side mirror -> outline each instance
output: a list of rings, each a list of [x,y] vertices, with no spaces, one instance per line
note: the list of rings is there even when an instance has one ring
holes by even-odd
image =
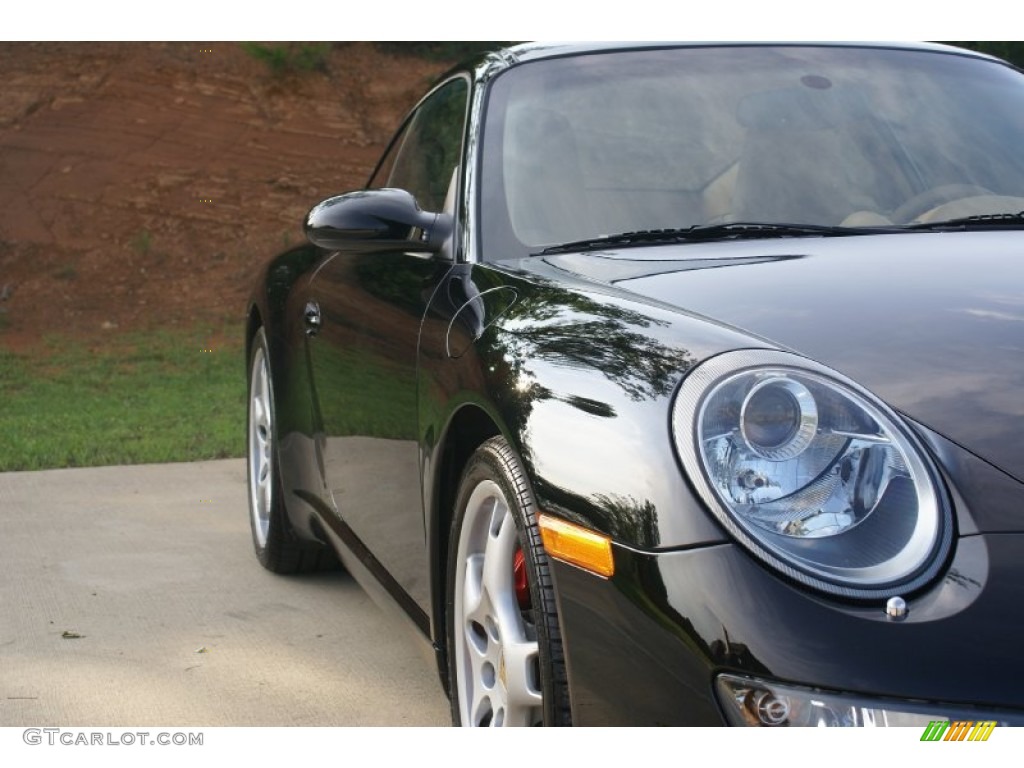
[[[408,191],[397,189],[372,189],[352,192],[327,199],[312,208],[306,218],[304,227],[306,238],[315,245],[330,250],[346,250],[359,249],[390,250],[394,249],[433,253],[439,251],[451,232],[452,218],[450,214],[426,212],[420,209],[414,197]]]

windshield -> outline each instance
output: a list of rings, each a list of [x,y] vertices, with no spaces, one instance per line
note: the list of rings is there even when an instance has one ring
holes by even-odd
[[[483,138],[480,211],[485,252],[494,258],[535,253],[547,246],[619,233],[741,222],[880,227],[1024,210],[1024,75],[1002,64],[946,53],[850,47],[736,46],[598,53],[524,63],[499,75],[491,86]]]

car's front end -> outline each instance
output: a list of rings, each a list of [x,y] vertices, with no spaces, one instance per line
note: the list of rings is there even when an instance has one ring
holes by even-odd
[[[525,409],[520,433],[540,508],[582,533],[604,535],[612,561],[552,553],[576,724],[918,725],[940,720],[1024,724],[1021,602],[1024,595],[1024,484],[1019,480],[1021,412],[1015,405],[1024,374],[1017,349],[1024,267],[1015,261],[1019,234],[985,232],[733,242],[559,255],[517,265],[549,280],[561,269],[574,297],[548,327],[528,326],[530,292],[501,326],[529,367],[516,372],[524,395],[534,379],[546,385]],[[829,287],[841,282],[845,295],[869,297],[829,309]],[[728,302],[737,285],[763,287],[759,300]],[[590,328],[586,352],[557,343]],[[884,311],[870,297],[908,299]],[[919,279],[925,264],[935,271],[927,282]],[[621,367],[597,372],[611,358]],[[674,363],[675,375],[658,379]]]
[[[483,363],[497,378],[498,406],[552,529],[549,539],[575,724],[922,725],[941,720],[1024,724],[1021,600],[1024,595],[1024,414],[1018,397],[1022,387],[1024,171],[1016,148],[1024,131],[1024,78],[1005,64],[934,46],[699,45],[552,51],[527,49],[490,83],[479,159],[481,259],[508,278],[520,298],[483,338]]]

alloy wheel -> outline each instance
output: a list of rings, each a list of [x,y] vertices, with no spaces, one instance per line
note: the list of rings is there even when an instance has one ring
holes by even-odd
[[[521,551],[515,519],[500,487],[492,480],[483,480],[476,486],[468,499],[459,535],[454,593],[455,666],[461,722],[476,726],[538,725],[543,718],[538,642],[530,608],[521,607],[522,591],[516,588],[517,552]]]
[[[270,386],[269,371],[264,350],[261,345],[254,353],[250,382],[248,445],[248,478],[253,529],[258,546],[262,548],[266,546],[270,523],[273,483],[273,462],[272,457],[273,419]]]

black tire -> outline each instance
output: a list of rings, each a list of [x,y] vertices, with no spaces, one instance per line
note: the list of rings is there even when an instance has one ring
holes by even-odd
[[[447,597],[448,662],[452,716],[454,725],[571,725],[570,703],[557,609],[548,562],[537,526],[535,504],[520,462],[504,438],[496,437],[485,442],[472,456],[461,479],[449,542]],[[521,589],[517,592],[513,575],[516,548],[521,549],[529,597]]]
[[[276,414],[268,343],[262,326],[252,338],[248,380],[247,455],[247,483],[252,537],[257,559],[267,569],[278,574],[291,574],[335,569],[339,565],[333,551],[317,542],[308,542],[299,538],[292,527],[284,504],[276,445]]]

